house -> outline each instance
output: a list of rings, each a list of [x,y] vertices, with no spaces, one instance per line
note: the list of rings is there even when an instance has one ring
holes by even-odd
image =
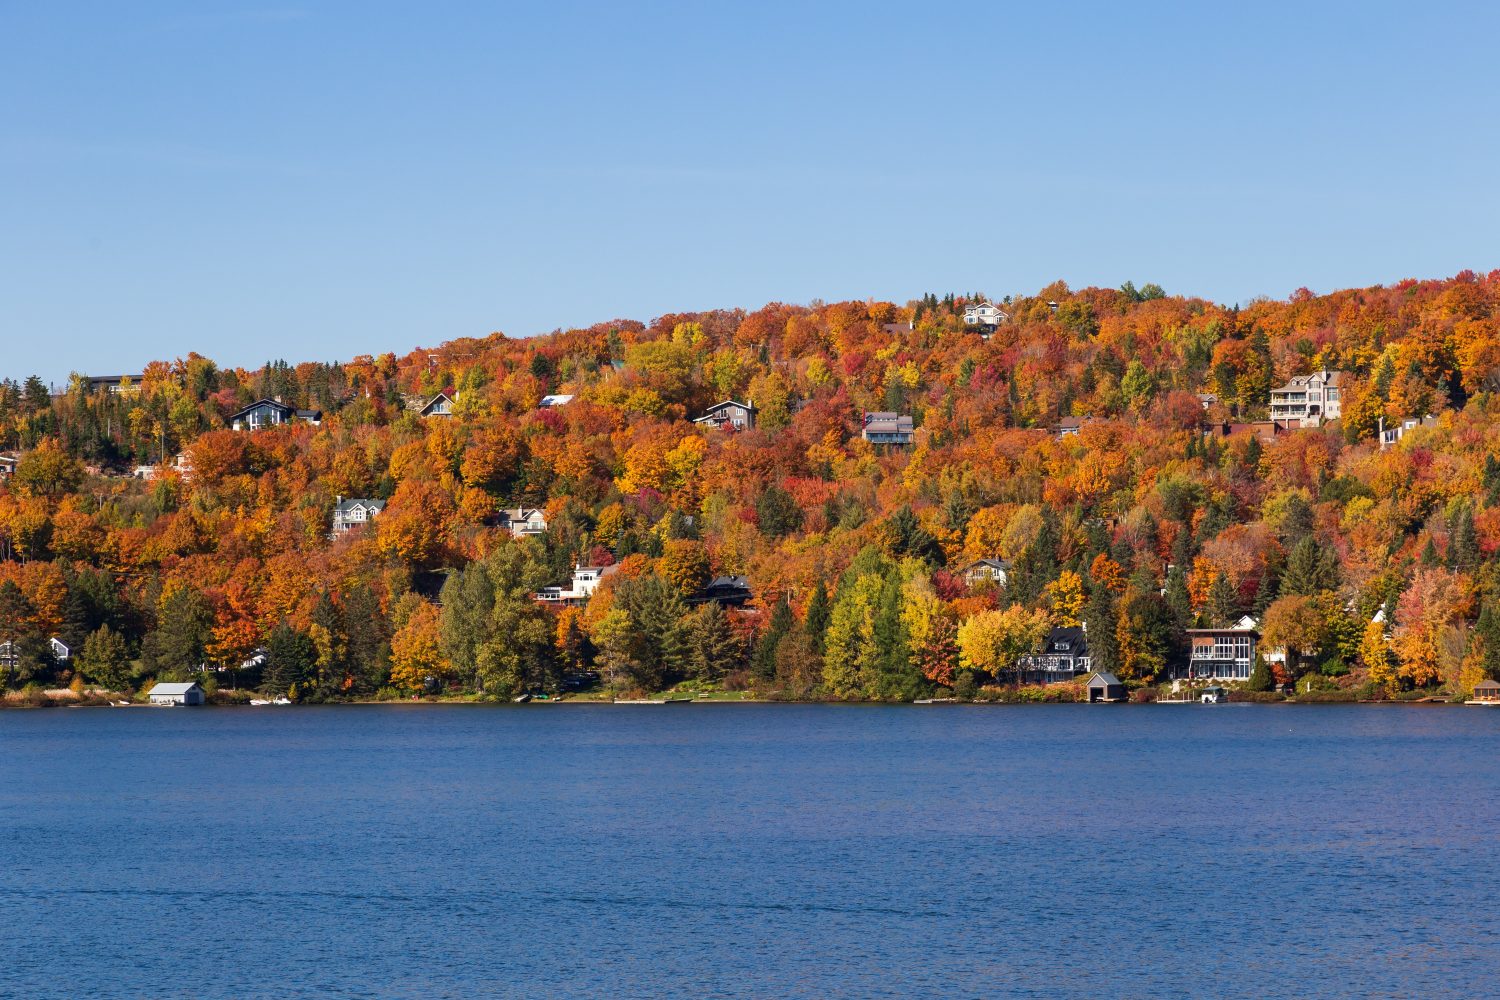
[[[992,582],[1002,587],[1006,585],[1011,565],[1004,560],[996,558],[984,558],[971,563],[961,569],[959,574],[968,586],[972,587],[985,582]]]
[[[711,580],[706,586],[687,598],[686,602],[691,605],[700,605],[713,601],[725,608],[741,608],[753,597],[747,577],[741,576],[719,576]]]
[[[1244,616],[1232,626],[1225,628],[1189,629],[1190,653],[1187,663],[1175,665],[1172,672],[1174,679],[1229,681],[1247,681],[1250,676],[1259,639],[1258,622],[1253,617]]]
[[[544,512],[540,509],[532,508],[503,509],[499,515],[499,525],[507,529],[514,538],[532,537],[544,534],[548,527]]]
[[[1378,437],[1380,449],[1384,450],[1400,441],[1406,433],[1419,427],[1426,428],[1436,426],[1438,418],[1429,414],[1420,419],[1414,418],[1408,418],[1402,421],[1397,426],[1386,428],[1383,416],[1379,422]]]
[[[564,406],[571,402],[575,397],[573,394],[558,394],[554,395],[547,395],[543,397],[539,404],[539,408],[551,408]]]
[[[187,683],[159,683],[153,686],[148,695],[151,705],[202,705],[204,701],[204,691],[195,681]]]
[[[1086,416],[1080,417],[1066,416],[1059,419],[1053,430],[1056,437],[1060,439],[1065,437],[1078,435],[1081,431],[1081,427],[1093,417]]]
[[[1270,392],[1270,416],[1273,421],[1296,422],[1305,427],[1317,427],[1325,420],[1339,419],[1341,412],[1340,392],[1345,373],[1325,369],[1306,375],[1295,376],[1285,385]]]
[[[354,498],[346,499],[339,495],[336,499],[332,517],[332,538],[338,538],[369,522],[381,513],[386,505],[384,501],[362,498]]]
[[[1472,700],[1476,702],[1487,703],[1500,703],[1500,682],[1491,679],[1487,679],[1475,684]]]
[[[424,418],[435,416],[452,416],[454,399],[445,392],[440,392],[429,401],[422,405],[418,411],[419,415]]]
[[[1212,393],[1198,393],[1197,397],[1203,409],[1208,410],[1219,401],[1216,394]]]
[[[1009,318],[1008,314],[990,302],[966,304],[963,315],[963,321],[966,326],[973,326],[984,327],[992,329],[1002,323],[1006,322]]]
[[[322,414],[321,410],[311,410],[299,409],[286,405],[278,399],[262,399],[230,415],[228,421],[234,431],[254,431],[289,423],[294,419],[301,420],[317,426],[321,423]]]
[[[1242,434],[1249,434],[1264,442],[1269,442],[1287,431],[1286,425],[1277,421],[1263,421],[1232,423],[1224,422],[1203,425],[1202,432],[1204,437],[1230,438]]]
[[[914,432],[913,417],[906,415],[899,415],[893,412],[866,412],[863,417],[861,437],[870,443],[906,446],[912,443]]]
[[[545,603],[564,605],[577,605],[585,603],[597,588],[604,577],[608,576],[618,569],[617,565],[603,566],[585,566],[580,564],[575,566],[570,584],[544,587],[534,595],[536,600]]]
[[[1125,700],[1126,696],[1125,688],[1115,675],[1106,671],[1094,671],[1085,681],[1089,703],[1117,702]]]
[[[19,663],[21,652],[12,641],[0,642],[0,667],[13,668]],[[68,661],[71,655],[71,649],[57,637],[52,637],[47,644],[55,662],[62,663]]]
[[[0,479],[7,478],[15,473],[19,460],[18,456],[11,454],[0,454]]]
[[[717,427],[722,429],[727,426],[737,430],[748,430],[754,427],[757,410],[753,403],[743,403],[733,400],[726,400],[708,408],[702,416],[694,420],[695,424]]]
[[[142,375],[112,375],[86,377],[85,382],[90,393],[104,391],[111,393],[128,392],[139,392]]]
[[[1091,669],[1086,630],[1081,626],[1055,626],[1049,632],[1039,653],[1021,658],[1016,666],[1023,683],[1050,683],[1070,680]]]

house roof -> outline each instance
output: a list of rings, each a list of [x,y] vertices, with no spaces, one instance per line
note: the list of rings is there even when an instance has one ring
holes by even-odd
[[[544,511],[538,508],[528,508],[520,507],[518,508],[508,508],[500,510],[500,516],[505,519],[510,521],[527,520],[534,514],[541,514],[545,517]]]
[[[1500,691],[1500,682],[1490,679],[1486,679],[1476,684],[1474,688],[1476,692],[1481,690],[1492,691]]]
[[[1058,647],[1065,643],[1069,647],[1068,651],[1081,655],[1086,655],[1088,646],[1087,635],[1082,626],[1054,626],[1047,634],[1043,649],[1044,653],[1058,651]]]
[[[564,405],[572,401],[576,397],[572,394],[554,394],[544,396],[538,405],[544,408]]]
[[[1114,686],[1122,684],[1119,680],[1113,673],[1106,671],[1095,671],[1089,675],[1086,681],[1087,686],[1093,686],[1096,680],[1105,685]]]
[[[961,573],[967,572],[982,567],[988,567],[1008,571],[1012,568],[1008,561],[998,558],[987,558],[989,557],[976,560],[968,564],[962,568]]]
[[[909,433],[913,431],[913,418],[908,415],[880,411],[864,413],[863,425],[865,430],[878,433]]]
[[[200,688],[196,682],[187,682],[185,683],[158,683],[150,690],[149,695],[178,695],[185,694],[191,690]]]
[[[454,401],[452,397],[446,392],[440,392],[419,407],[419,414],[424,415],[428,414],[441,400],[446,400],[451,406]]]
[[[728,588],[749,589],[749,581],[747,577],[738,575],[717,576],[708,583],[705,589]]]
[[[1331,387],[1337,387],[1342,384],[1344,373],[1340,371],[1323,370],[1307,374],[1294,376],[1284,385],[1271,391],[1276,392],[1292,392],[1305,389],[1315,381]]]
[[[386,503],[380,500],[361,498],[348,498],[337,502],[334,509],[335,514],[345,514],[360,506],[378,512],[383,511]]]

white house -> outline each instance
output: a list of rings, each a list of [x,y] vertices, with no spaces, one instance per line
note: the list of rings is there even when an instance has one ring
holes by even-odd
[[[1438,421],[1435,416],[1427,415],[1420,419],[1412,418],[1403,419],[1398,425],[1391,427],[1385,427],[1384,418],[1380,418],[1379,429],[1379,443],[1381,450],[1385,450],[1400,441],[1406,433],[1419,427],[1434,427]]]
[[[0,665],[9,668],[15,667],[19,661],[20,655],[12,641],[0,642]],[[60,663],[68,661],[71,655],[71,649],[57,637],[52,637],[48,644],[54,659]]]
[[[539,404],[539,408],[551,408],[564,406],[572,401],[576,397],[572,394],[556,394],[544,396]]]
[[[991,302],[966,304],[963,315],[963,321],[966,326],[973,326],[994,327],[1006,322],[1009,318],[1008,314]]]
[[[1173,669],[1173,678],[1227,681],[1247,681],[1250,676],[1260,635],[1256,618],[1244,616],[1230,628],[1187,629],[1191,649],[1188,663]]]
[[[1341,391],[1344,373],[1325,369],[1306,375],[1294,376],[1286,385],[1272,390],[1270,398],[1270,418],[1274,421],[1297,422],[1306,427],[1317,427],[1325,420],[1338,419],[1341,415]]]
[[[202,705],[204,701],[204,691],[195,681],[186,683],[158,683],[147,694],[152,705]]]
[[[548,527],[544,511],[536,508],[516,508],[502,510],[499,515],[500,525],[506,528],[514,538],[532,537],[544,534]]]
[[[19,460],[18,456],[11,454],[0,454],[0,479],[7,478],[15,473]]]
[[[585,603],[598,587],[603,578],[618,569],[618,565],[604,566],[590,566],[576,565],[570,584],[545,587],[536,593],[535,599],[544,603],[573,605]]]
[[[361,498],[346,499],[339,495],[336,499],[332,522],[332,537],[336,538],[340,537],[372,520],[383,511],[385,505],[383,501]]]

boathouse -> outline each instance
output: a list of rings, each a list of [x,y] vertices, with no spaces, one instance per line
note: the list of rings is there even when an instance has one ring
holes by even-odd
[[[187,683],[158,683],[147,694],[152,705],[201,705],[205,702],[203,689],[195,682]]]
[[[1089,703],[1094,703],[1123,701],[1126,697],[1125,687],[1114,674],[1106,671],[1095,671],[1088,676],[1086,683]]]
[[[1500,683],[1492,679],[1486,679],[1476,684],[1473,693],[1473,700],[1481,702],[1500,702]]]

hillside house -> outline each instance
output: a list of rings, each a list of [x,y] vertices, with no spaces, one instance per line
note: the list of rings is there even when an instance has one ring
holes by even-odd
[[[1190,650],[1188,662],[1172,667],[1173,679],[1229,681],[1248,681],[1252,669],[1259,639],[1258,622],[1253,617],[1244,616],[1232,626],[1223,628],[1188,629]]]
[[[912,443],[914,432],[913,418],[908,415],[902,415],[892,412],[866,412],[863,417],[861,436],[868,442],[875,444],[906,446]]]
[[[445,392],[440,392],[418,410],[419,416],[426,418],[436,416],[447,417],[453,414],[454,399]]]
[[[1081,626],[1054,626],[1048,633],[1038,653],[1023,657],[1016,663],[1021,683],[1052,683],[1071,680],[1091,669],[1086,630]]]
[[[715,601],[723,608],[737,608],[742,607],[751,600],[753,595],[747,578],[743,576],[720,576],[714,578],[704,587],[686,599],[688,605],[699,605]]]
[[[539,408],[552,408],[564,406],[571,402],[576,397],[572,394],[556,394],[544,396],[539,404]]]
[[[592,566],[576,565],[569,584],[544,587],[534,595],[536,600],[545,603],[572,606],[582,605],[587,602],[604,578],[617,570],[618,565],[602,566]]]
[[[510,532],[513,538],[531,537],[545,534],[548,526],[544,512],[540,508],[524,508],[504,509],[499,513],[499,524]]]
[[[1473,701],[1483,703],[1500,703],[1500,683],[1492,679],[1485,679],[1475,685],[1473,691]]]
[[[124,392],[139,392],[142,375],[110,375],[86,377],[84,381],[90,393],[99,392],[117,393]]]
[[[1066,416],[1060,418],[1054,429],[1054,435],[1059,439],[1080,434],[1083,425],[1094,418],[1087,416],[1077,417],[1073,416]]]
[[[231,415],[228,420],[234,431],[255,431],[290,423],[295,419],[317,426],[321,424],[322,414],[321,410],[299,409],[287,405],[276,399],[262,399]]]
[[[1009,316],[1003,309],[989,302],[966,304],[963,315],[963,321],[966,326],[974,326],[992,329],[1008,320]]]
[[[152,705],[191,706],[204,704],[204,691],[195,681],[186,683],[157,683],[147,694]]]
[[[6,453],[8,454],[0,454],[0,481],[14,475],[20,459],[17,455]]]
[[[743,403],[733,400],[725,400],[707,409],[702,416],[694,420],[694,424],[716,427],[722,429],[727,427],[736,430],[746,430],[753,429],[757,411],[753,403]]]
[[[1273,421],[1294,422],[1304,427],[1317,427],[1325,420],[1338,419],[1341,415],[1341,390],[1344,380],[1344,373],[1325,369],[1306,375],[1295,376],[1285,385],[1271,391],[1269,416]]]
[[[352,498],[346,499],[340,496],[336,498],[332,521],[332,538],[338,538],[368,523],[381,513],[386,505],[384,501],[362,498]]]
[[[985,583],[993,583],[1002,587],[1006,585],[1011,565],[1007,561],[996,558],[984,558],[971,563],[961,569],[958,573],[969,587]]]
[[[1386,428],[1384,418],[1380,418],[1378,437],[1380,449],[1384,450],[1396,444],[1410,431],[1420,427],[1424,428],[1436,426],[1439,418],[1428,414],[1422,418],[1408,418],[1403,420],[1395,426]]]

